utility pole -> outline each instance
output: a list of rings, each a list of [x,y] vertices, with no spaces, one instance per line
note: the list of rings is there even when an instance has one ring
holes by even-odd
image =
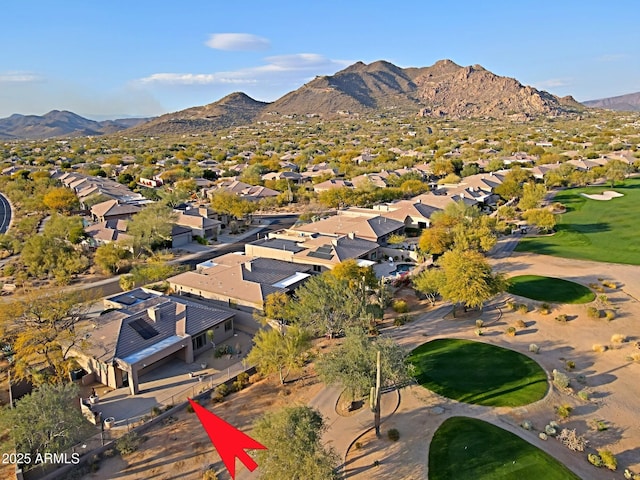
[[[380,420],[381,414],[380,401],[381,391],[380,393],[381,377],[381,354],[379,350],[377,353],[377,362],[376,383],[376,387],[371,387],[370,396],[370,405],[372,410],[374,414],[374,424],[377,438],[381,436],[380,431]]]

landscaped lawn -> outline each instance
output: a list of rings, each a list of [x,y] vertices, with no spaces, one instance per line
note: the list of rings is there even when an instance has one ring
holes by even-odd
[[[515,251],[526,251],[563,257],[617,263],[640,265],[640,223],[638,219],[640,212],[640,179],[626,179],[624,186],[601,186],[569,189],[558,193],[553,200],[567,206],[567,212],[559,216],[555,234],[550,236],[522,238]],[[580,193],[597,194],[607,190],[613,190],[625,196],[605,201],[584,198]]]
[[[579,478],[566,467],[548,454],[512,433],[480,420],[464,417],[453,417],[446,420],[435,433],[429,449],[429,480],[491,480],[495,479],[542,480],[570,480]]]
[[[547,375],[537,363],[528,357],[517,352],[485,343],[456,339],[436,339],[414,349],[407,360],[416,367],[416,380],[423,386],[441,395],[463,402],[488,406],[507,406],[512,407],[525,405],[543,398],[548,388]]]
[[[535,300],[546,302],[576,304],[592,302],[595,298],[595,294],[588,288],[577,283],[557,278],[532,275],[522,275],[509,278],[510,286],[507,291],[512,294],[521,296]]]

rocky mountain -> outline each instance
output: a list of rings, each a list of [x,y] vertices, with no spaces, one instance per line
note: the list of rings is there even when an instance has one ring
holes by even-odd
[[[331,76],[318,77],[297,90],[290,93],[269,105],[267,111],[285,114],[307,114],[314,113],[324,117],[335,116],[346,112],[364,114],[379,110],[395,109],[408,112],[418,112],[422,115],[457,118],[482,117],[503,117],[528,118],[540,115],[559,115],[581,108],[579,104],[570,98],[562,100],[547,92],[523,85],[514,79],[496,75],[478,65],[462,67],[449,60],[442,60],[429,67],[404,69],[384,61],[375,62],[368,65],[359,62]]]
[[[127,129],[148,120],[146,119],[132,119],[110,120],[101,122],[90,120],[68,111],[54,110],[42,116],[14,114],[6,118],[0,119],[0,139],[40,139],[56,137],[67,137],[93,135],[103,135]]]
[[[612,97],[595,100],[586,101],[582,103],[586,106],[594,108],[600,108],[621,111],[640,111],[640,92],[635,93]]]
[[[213,131],[233,126],[252,123],[262,114],[268,103],[257,101],[243,93],[237,92],[229,95],[216,102],[204,106],[194,107],[180,111],[163,115],[130,130],[130,134],[154,135],[200,133]]]

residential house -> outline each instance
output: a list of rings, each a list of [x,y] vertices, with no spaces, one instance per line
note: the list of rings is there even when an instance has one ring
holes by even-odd
[[[85,336],[89,344],[89,349],[74,352],[79,364],[100,383],[115,388],[128,386],[132,395],[140,393],[140,376],[172,360],[180,360],[188,364],[193,363],[195,355],[211,347],[210,340],[219,343],[233,336],[235,314],[229,311],[196,303],[184,298],[163,295],[147,289],[140,288],[105,299],[105,307],[116,309],[93,318]]]
[[[206,192],[209,197],[213,196],[217,191],[226,191],[234,194],[244,199],[252,201],[258,201],[264,198],[277,197],[281,192],[261,186],[252,185],[236,180],[224,180],[218,185]]]
[[[134,238],[126,233],[128,220],[115,218],[91,225],[84,229],[85,232],[90,239],[89,244],[94,247],[117,242],[124,244],[131,242]]]
[[[254,241],[245,245],[245,255],[252,258],[257,257],[276,259],[313,266],[313,272],[321,272],[327,270],[348,259],[354,259],[362,265],[371,265],[380,257],[379,245],[375,242],[355,237],[354,234],[335,236],[315,234],[311,234],[293,230],[282,230],[270,233],[268,237]]]
[[[90,210],[92,218],[98,222],[104,222],[108,220],[129,219],[142,210],[141,207],[131,204],[121,204],[116,200],[109,200],[93,205]]]
[[[308,278],[312,269],[312,265],[303,265],[267,258],[252,258],[236,252],[224,255],[207,262],[193,271],[182,273],[168,279],[170,288],[179,295],[186,295],[210,300],[220,304],[248,310],[262,310],[266,297],[270,294],[276,292],[291,292]]]
[[[337,188],[355,188],[352,182],[347,180],[337,179],[330,179],[323,182],[316,184],[313,188],[314,192],[318,193],[332,189]]]
[[[374,242],[385,247],[390,236],[394,234],[402,234],[405,226],[403,222],[384,217],[378,213],[369,215],[354,214],[348,210],[344,211],[338,211],[337,215],[330,217],[311,223],[298,226],[293,229],[297,231],[304,232],[335,236],[342,235],[349,235]]]
[[[218,220],[209,219],[208,217],[201,215],[199,211],[195,209],[187,209],[189,210],[179,211],[176,221],[176,225],[188,228],[191,230],[192,236],[198,236],[208,240],[216,240],[218,235],[219,235],[222,223]]]

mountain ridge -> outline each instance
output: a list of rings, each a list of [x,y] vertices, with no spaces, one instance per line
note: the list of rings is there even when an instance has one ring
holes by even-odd
[[[601,108],[619,111],[640,111],[640,92],[627,94],[582,102],[582,104],[591,108]]]

